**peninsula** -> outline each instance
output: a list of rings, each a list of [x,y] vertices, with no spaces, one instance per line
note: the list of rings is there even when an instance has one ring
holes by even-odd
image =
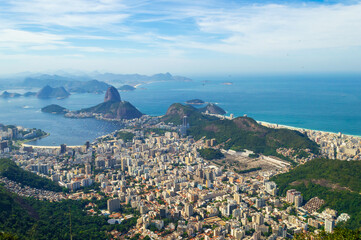
[[[114,120],[131,119],[140,118],[143,114],[136,108],[130,103],[126,101],[121,101],[121,99],[118,91],[115,87],[111,86],[107,90],[105,95],[104,102],[92,107],[79,110],[80,111],[75,111],[65,114],[66,117],[76,117],[80,118],[89,117],[96,117],[101,119],[110,120]]]

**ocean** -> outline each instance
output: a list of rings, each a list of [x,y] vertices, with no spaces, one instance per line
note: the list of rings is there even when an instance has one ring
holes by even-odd
[[[192,82],[156,82],[139,86],[135,91],[120,93],[122,99],[130,102],[145,114],[156,116],[163,115],[171,104],[177,102],[183,103],[188,100],[198,98],[208,102],[216,103],[221,107],[226,110],[228,115],[232,113],[236,116],[243,116],[244,114],[257,120],[303,128],[334,132],[340,132],[353,135],[361,135],[361,75],[353,74],[324,74],[294,75],[280,75],[206,76],[194,76]],[[69,98],[60,100],[54,99],[43,100],[32,97],[27,98],[23,97],[11,99],[0,99],[0,123],[18,125],[30,128],[39,128],[50,133],[50,136],[31,143],[35,145],[59,145],[63,143],[70,145],[79,145],[115,130],[122,128],[121,124],[93,119],[71,119],[58,115],[54,115],[40,112],[41,108],[50,104],[57,104],[72,110],[93,106],[103,101],[104,94],[72,94]],[[226,82],[233,83],[229,85],[223,84]]]

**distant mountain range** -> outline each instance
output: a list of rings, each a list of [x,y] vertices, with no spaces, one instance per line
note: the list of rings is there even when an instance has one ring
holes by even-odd
[[[17,98],[22,96],[27,97],[34,96],[37,94],[34,92],[27,92],[22,95],[22,94],[12,92],[4,91],[0,96],[0,98]]]
[[[26,87],[42,87],[46,85],[54,88],[63,87],[70,92],[77,92],[81,93],[90,92],[104,92],[110,85],[104,82],[96,80],[87,80],[83,82],[84,78],[79,79],[75,78],[66,77],[55,75],[42,75],[35,77],[26,77],[21,86]]]
[[[63,87],[70,92],[91,92],[100,93],[106,91],[109,86],[112,85],[119,87],[124,84],[128,84],[132,86],[142,83],[147,83],[157,81],[193,81],[189,78],[181,76],[174,76],[169,73],[160,73],[152,75],[130,74],[100,73],[99,72],[83,73],[79,72],[75,73],[68,73],[63,71],[59,71],[55,74],[27,73],[19,74],[0,79],[1,84],[0,87],[4,89],[12,87],[40,88],[48,85],[52,87]]]
[[[102,73],[94,72],[88,75],[92,77],[99,80],[114,84],[115,85],[121,83],[132,83],[132,84],[148,82],[157,81],[192,81],[191,79],[186,77],[180,76],[174,76],[168,72],[166,73],[160,73],[149,76],[148,75],[134,74],[122,74],[106,73]]]

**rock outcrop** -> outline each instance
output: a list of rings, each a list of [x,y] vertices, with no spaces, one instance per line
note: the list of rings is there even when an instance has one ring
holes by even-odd
[[[108,88],[105,95],[104,102],[120,102],[121,100],[118,90],[114,87],[112,86]]]

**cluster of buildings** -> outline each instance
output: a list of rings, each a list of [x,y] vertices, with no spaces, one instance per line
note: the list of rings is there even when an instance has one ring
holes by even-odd
[[[110,134],[93,143],[82,146],[36,147],[25,146],[11,152],[11,158],[22,168],[48,178],[75,192],[95,186],[107,199],[106,215],[111,216],[126,207],[134,209],[138,218],[136,227],[126,233],[127,237],[133,237],[137,235],[148,236],[154,239],[175,239],[184,238],[207,239],[282,239],[309,230],[309,226],[316,228],[323,226],[331,231],[335,224],[335,216],[325,218],[305,209],[302,193],[290,189],[284,199],[277,196],[277,185],[268,179],[284,169],[255,171],[247,174],[240,174],[226,170],[221,166],[216,166],[202,158],[197,150],[214,145],[213,140],[203,140],[195,141],[192,137],[184,135],[184,129],[179,132],[177,127],[143,119],[126,122],[129,126],[138,125],[142,128],[126,129],[135,136],[130,142],[116,137],[116,133]],[[63,198],[82,199],[85,195],[74,193]],[[164,134],[152,133],[153,128],[167,130]],[[338,220],[343,221],[348,219],[345,214],[341,214]],[[182,127],[188,127],[185,118]],[[119,220],[110,218],[113,224]],[[25,194],[21,188],[17,193]]]
[[[2,124],[0,124],[0,154],[3,153],[7,153],[10,151],[10,147],[12,143],[12,141],[19,140],[29,140],[37,138],[42,136],[46,134],[42,131],[37,129],[32,129],[24,128],[20,126],[15,126],[11,125],[7,126]]]
[[[360,137],[353,136],[349,135],[345,135],[341,133],[334,133],[318,131],[309,130],[305,130],[309,138],[319,144],[321,148],[321,154],[328,158],[332,159],[347,160],[361,160],[361,141]]]
[[[5,177],[1,177],[0,179],[0,183],[2,183],[5,188],[11,192],[15,193],[20,196],[25,197],[31,197],[35,198],[39,200],[58,201],[65,199],[65,198],[64,194],[51,191],[43,190],[29,187],[29,186],[19,184],[16,182],[10,180]]]
[[[361,160],[361,138],[357,136],[347,135],[340,133],[336,133],[305,129],[298,128],[281,125],[263,122],[258,122],[261,124],[268,127],[273,128],[286,128],[299,131],[305,134],[312,140],[317,143],[320,147],[321,155],[325,157],[330,159],[349,160]],[[292,150],[288,149],[284,149],[283,152],[279,152],[285,156],[289,155],[289,156],[293,154]]]

